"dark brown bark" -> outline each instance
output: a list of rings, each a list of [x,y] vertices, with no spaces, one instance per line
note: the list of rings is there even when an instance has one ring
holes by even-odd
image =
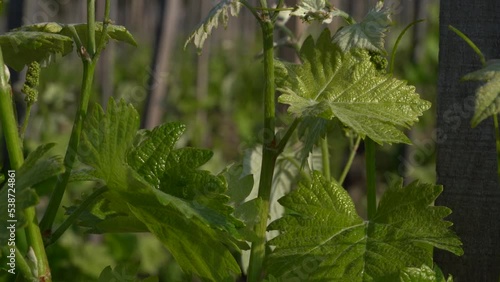
[[[436,251],[435,260],[445,273],[452,273],[456,282],[483,281],[498,281],[500,274],[500,189],[497,174],[497,162],[495,150],[495,140],[493,123],[490,118],[472,130],[470,123],[474,108],[474,93],[479,84],[459,81],[462,76],[481,67],[478,57],[464,41],[447,28],[452,25],[467,34],[490,59],[500,57],[500,2],[496,0],[471,1],[465,0],[442,0],[440,16],[440,47],[437,119],[437,171],[438,183],[444,185],[444,191],[435,204],[449,206],[454,211],[449,218],[454,224],[454,228],[463,241],[465,254],[462,258],[442,251]]]

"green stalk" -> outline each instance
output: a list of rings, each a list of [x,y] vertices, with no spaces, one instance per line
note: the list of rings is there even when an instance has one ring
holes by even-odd
[[[16,170],[20,168],[24,161],[21,141],[18,134],[17,121],[14,113],[12,97],[12,92],[9,83],[5,80],[4,63],[2,52],[0,47],[0,116],[2,127],[6,141],[6,144],[12,169]]]
[[[342,185],[351,167],[358,148],[361,140],[361,137],[358,136],[354,144],[351,149],[351,151],[349,157],[340,177],[339,178],[338,182]]]
[[[108,32],[107,34],[109,23],[110,25],[110,0],[106,0],[105,5],[105,14],[103,23],[103,27],[100,39],[99,40],[95,57],[99,57],[102,51],[106,45],[108,38]]]
[[[471,39],[459,30],[454,27],[450,25],[449,24],[449,29],[453,31],[467,43],[479,57],[481,62],[483,66],[486,64],[486,61],[484,56],[480,49],[473,43]]]
[[[32,104],[28,104],[26,110],[25,117],[20,130],[20,136],[21,140],[24,140],[24,136],[28,125],[29,123],[29,119],[31,114]]]
[[[377,203],[376,200],[376,173],[375,152],[376,150],[374,141],[367,137],[366,136],[365,143],[365,158],[366,166],[367,188],[367,211],[368,219],[371,220],[375,216]]]
[[[44,246],[43,240],[41,234],[40,228],[38,225],[38,220],[36,214],[35,208],[32,207],[25,210],[26,219],[28,223],[26,229],[27,236],[28,240],[30,246],[33,250],[37,259],[38,276],[40,281],[52,281],[51,276],[50,269]]]
[[[48,246],[52,244],[57,241],[57,240],[74,222],[81,214],[83,212],[93,203],[98,199],[100,195],[109,190],[105,186],[96,190],[82,202],[74,212],[65,220],[45,243],[45,246]]]
[[[58,210],[71,174],[76,158],[84,119],[86,115],[90,98],[95,68],[95,63],[83,59],[84,70],[83,75],[82,89],[81,92],[82,94],[76,115],[67,150],[64,159],[65,171],[63,175],[59,177],[47,208],[43,218],[41,221],[40,226],[45,233],[47,231],[49,235]]]
[[[322,155],[322,159],[323,175],[327,180],[331,180],[330,165],[330,158],[328,144],[328,140],[326,135],[325,138],[321,138],[320,140]]]
[[[3,57],[1,47],[0,50],[0,119],[6,142],[12,169],[17,170],[21,167],[24,161],[24,157],[22,151],[22,146],[17,127],[17,122],[14,113],[10,87],[5,78]],[[33,250],[37,259],[38,277],[43,281],[51,282],[50,270],[41,235],[37,222],[35,207],[30,207],[24,210],[27,221],[27,226],[25,230],[29,245]],[[21,242],[20,246],[24,246],[24,242]]]
[[[88,15],[87,22],[88,27],[87,31],[88,37],[88,41],[87,52],[90,54],[91,58],[93,57],[96,52],[95,27],[96,29],[95,18],[95,0],[87,0],[87,17]]]
[[[20,271],[21,275],[24,277],[25,281],[33,281],[38,279],[32,275],[34,274],[31,271],[30,267],[21,251],[16,247],[16,266]],[[18,280],[20,277],[22,276],[18,276]]]
[[[259,222],[255,227],[255,232],[257,236],[256,241],[252,242],[252,246],[248,274],[248,282],[256,282],[261,280],[264,258],[265,260],[267,222],[269,214],[269,204],[276,159],[279,153],[276,142],[275,135],[275,96],[274,73],[274,25],[271,20],[269,12],[264,12],[261,24],[261,28],[263,33],[264,71],[265,82],[264,103],[264,130],[273,136],[267,140],[264,140],[261,173],[258,196],[262,203],[259,212]],[[261,0],[261,8],[267,8],[266,0]]]
[[[86,50],[79,50],[82,60],[84,69],[82,82],[81,95],[79,105],[74,122],[68,147],[65,155],[64,164],[66,169],[62,177],[59,177],[51,197],[46,211],[41,221],[40,226],[44,232],[50,236],[51,230],[72,171],[76,158],[79,145],[83,122],[87,114],[88,106],[91,95],[94,75],[96,64],[96,60],[92,59],[94,56],[96,48],[95,39],[95,0],[88,0],[88,34],[89,38]]]
[[[395,56],[400,42],[403,37],[405,34],[412,26],[424,21],[423,19],[419,19],[421,20],[417,20],[407,25],[399,35],[394,45],[391,53],[390,64],[389,73],[393,74],[394,68]]]

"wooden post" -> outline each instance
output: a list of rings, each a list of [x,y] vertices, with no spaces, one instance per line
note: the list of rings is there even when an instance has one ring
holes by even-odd
[[[440,44],[436,142],[437,142],[437,173],[438,183],[444,185],[444,191],[435,204],[449,206],[454,211],[449,218],[454,224],[454,228],[463,241],[465,256],[458,257],[446,252],[436,251],[435,256],[436,263],[447,273],[453,274],[455,282],[482,281],[498,281],[500,274],[500,189],[497,174],[497,164],[493,123],[491,118],[483,122],[478,127],[471,129],[470,122],[474,109],[474,94],[479,84],[459,81],[462,76],[481,67],[479,58],[464,41],[447,28],[452,25],[468,35],[484,53],[487,59],[500,58],[500,2],[496,0],[471,1],[467,0],[440,0]]]

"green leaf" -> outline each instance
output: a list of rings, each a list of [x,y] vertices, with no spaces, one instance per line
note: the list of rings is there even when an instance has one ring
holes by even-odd
[[[205,41],[211,33],[213,29],[218,27],[220,21],[224,27],[227,27],[229,16],[230,13],[233,16],[237,16],[241,9],[241,3],[237,0],[222,0],[216,5],[211,9],[208,15],[195,29],[188,38],[185,43],[184,48],[192,41],[200,53]]]
[[[137,43],[134,38],[127,29],[123,26],[110,24],[107,28],[108,39],[113,39],[117,41],[122,42],[129,44],[133,46],[137,46]],[[87,24],[74,24],[70,25],[65,25],[61,32],[61,33],[71,37],[71,33],[69,30],[68,26],[73,26],[76,30],[79,37],[83,45],[83,46],[87,46],[88,39],[87,38],[88,34],[87,29]],[[95,36],[98,41],[102,35],[103,27],[103,22],[96,22],[96,31]]]
[[[98,282],[120,281],[121,282],[133,282],[140,281],[136,277],[138,273],[139,269],[139,264],[135,263],[129,263],[125,264],[118,264],[113,270],[110,265],[103,269],[98,279]]]
[[[41,32],[65,35],[71,38],[74,37],[70,30],[70,27],[74,27],[83,46],[87,46],[88,39],[87,38],[88,34],[87,29],[87,24],[61,24],[53,22],[46,23],[42,23],[24,26],[22,26],[16,30],[24,31]],[[125,27],[120,25],[109,24],[107,28],[108,38],[115,39],[114,40],[130,44],[130,45],[137,46],[135,39]],[[98,41],[102,35],[103,26],[103,22],[96,22],[96,31],[95,36]]]
[[[374,9],[369,12],[361,22],[346,26],[339,30],[333,37],[333,42],[337,44],[343,52],[354,48],[365,49],[379,52],[383,54],[387,54],[384,47],[384,42],[386,34],[391,24],[391,18],[392,10],[388,7],[384,7],[383,1],[379,1]]]
[[[128,168],[126,164],[126,152],[133,144],[136,132],[139,126],[139,115],[132,105],[127,105],[122,99],[117,104],[114,99],[110,99],[107,106],[106,114],[99,104],[96,104],[93,110],[86,117],[83,127],[81,145],[78,150],[78,154],[81,162],[88,165],[94,169],[93,176],[97,177],[105,181],[110,188],[119,189],[123,189],[127,187],[126,178]]]
[[[34,61],[41,62],[48,60],[57,54],[64,56],[70,53],[73,49],[73,40],[69,37],[62,35],[42,32],[13,31],[0,36],[0,45],[2,49],[5,63],[16,71],[20,71],[27,65]]]
[[[476,90],[475,111],[471,123],[472,127],[476,127],[482,121],[489,117],[500,113],[500,60],[492,60],[487,62],[485,67],[477,71],[468,74],[463,77],[463,80],[474,80],[485,81],[487,82]]]
[[[413,267],[407,268],[401,272],[400,277],[400,282],[452,282],[453,280],[451,274],[446,280],[441,270],[436,266],[432,269],[426,265],[423,265],[419,268]]]
[[[245,174],[243,170],[243,163],[231,165],[223,174],[228,184],[227,196],[229,196],[231,205],[235,208],[244,202],[244,201],[249,195],[252,191],[254,184],[253,174]]]
[[[300,51],[301,64],[276,61],[276,83],[279,91],[283,93],[279,98],[279,102],[291,105],[288,111],[301,117],[313,116],[328,119],[336,117],[345,125],[353,130],[362,137],[368,136],[378,143],[410,143],[409,139],[396,127],[407,127],[415,122],[422,113],[430,107],[430,103],[419,98],[415,91],[415,87],[407,85],[406,81],[397,80],[389,75],[382,74],[373,64],[367,51],[359,49],[352,49],[348,52],[341,51],[338,46],[331,42],[329,32],[326,28],[315,44],[311,36],[307,38]]]
[[[82,222],[99,224],[91,227],[98,231],[115,230],[145,227],[159,239],[169,250],[183,269],[187,272],[195,274],[205,280],[214,281],[221,281],[241,272],[230,251],[242,248],[244,244],[235,237],[239,237],[237,230],[243,224],[232,216],[232,208],[227,205],[226,187],[224,179],[198,169],[213,156],[210,151],[192,148],[175,149],[175,145],[186,127],[178,123],[165,124],[152,130],[141,131],[134,137],[134,133],[138,128],[138,113],[122,101],[116,104],[111,98],[106,113],[98,106],[89,114],[85,122],[79,154],[81,161],[93,168],[92,174],[104,180],[110,191],[104,194],[103,200],[99,201],[100,208],[90,211],[95,218],[88,217]]]
[[[64,172],[64,166],[60,157],[52,156],[48,157],[47,154],[55,144],[51,143],[40,146],[28,156],[20,169],[15,172],[15,185],[9,185],[9,180],[5,183],[0,191],[0,202],[6,203],[0,211],[0,220],[5,223],[13,219],[17,220],[16,228],[23,228],[26,224],[26,220],[24,214],[24,210],[29,207],[36,205],[38,202],[38,196],[35,190],[30,188],[33,186]],[[15,217],[11,217],[7,206],[9,194],[15,196]],[[5,245],[9,236],[8,230],[4,228],[0,231],[0,245],[3,246]],[[16,191],[8,190],[14,188]]]
[[[14,31],[22,31],[41,32],[59,34],[62,30],[64,25],[54,22],[44,22],[42,23],[38,23],[30,25],[21,26],[21,27],[14,29]]]
[[[330,3],[326,0],[302,0],[294,9],[290,14],[296,16],[300,17],[303,21],[310,22],[314,20],[319,21],[325,24],[329,24],[332,20],[335,15],[335,10]]]
[[[329,121],[323,118],[312,117],[310,116],[305,116],[301,121],[298,127],[298,133],[299,139],[303,142],[304,146],[301,151],[300,157],[301,161],[301,166],[303,166],[310,154],[313,150],[315,144],[317,144],[318,140],[325,137],[327,130]]]
[[[495,60],[491,60],[487,61],[485,66],[481,69],[468,74],[463,77],[462,80],[467,81],[471,80],[484,81],[488,81],[495,78],[495,77],[500,71],[500,59],[493,59]]]
[[[282,234],[268,243],[275,248],[267,263],[269,273],[285,282],[298,277],[303,281],[397,281],[400,271],[410,267],[419,267],[423,264],[432,265],[432,255],[431,246],[446,250],[459,255],[463,254],[459,238],[449,229],[451,223],[442,219],[451,213],[448,208],[430,206],[442,190],[442,186],[414,183],[402,188],[402,181],[388,189],[382,197],[376,214],[372,221],[363,221],[356,213],[354,205],[348,193],[338,184],[325,180],[320,173],[314,172],[310,186],[301,183],[298,189],[281,199],[280,203],[289,210],[289,214],[270,224],[269,230],[280,230]]]
[[[78,217],[77,224],[82,227],[87,228],[86,233],[96,234],[111,233],[149,232],[147,228],[143,223],[130,213],[127,203],[123,201],[113,197],[113,193],[105,192],[101,197],[92,204]],[[65,208],[66,210],[66,215],[71,215],[77,208],[83,200],[77,200],[73,206]]]

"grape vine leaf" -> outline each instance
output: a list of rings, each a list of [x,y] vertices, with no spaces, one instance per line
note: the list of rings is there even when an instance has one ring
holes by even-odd
[[[300,157],[301,161],[301,166],[303,166],[310,154],[313,150],[314,146],[320,138],[325,138],[327,132],[328,124],[329,120],[319,117],[305,116],[301,121],[298,127],[298,133],[299,139],[303,142],[304,146],[301,151]]]
[[[70,24],[66,25],[53,22],[46,22],[23,26],[5,34],[0,36],[0,45],[3,51],[5,63],[17,71],[21,71],[25,66],[34,61],[41,62],[48,61],[56,55],[64,56],[70,53],[73,49],[73,36],[69,27],[74,27],[82,44],[87,47],[87,24]],[[133,37],[124,26],[109,24],[107,30],[109,38],[136,46],[137,44]],[[102,33],[103,27],[102,21],[96,24],[96,38],[99,39]]]
[[[280,199],[280,203],[289,210],[288,214],[269,225],[269,230],[278,230],[282,233],[268,244],[276,247],[266,263],[270,274],[284,281],[299,277],[301,281],[398,281],[400,271],[410,267],[419,267],[424,264],[432,265],[432,246],[460,255],[463,254],[460,240],[449,228],[452,224],[442,219],[451,213],[448,208],[430,206],[442,190],[441,186],[413,182],[404,188],[401,181],[387,190],[380,201],[377,212],[371,221],[365,221],[356,214],[354,205],[349,195],[339,184],[327,181],[318,171],[312,174],[313,181],[308,185],[300,184],[297,190]]]
[[[202,165],[212,157],[211,151],[192,148],[174,149],[175,145],[185,129],[184,125],[177,123],[164,124],[150,131],[148,130],[134,134],[138,129],[138,114],[133,107],[122,101],[117,103],[111,98],[105,113],[98,104],[85,120],[82,136],[81,147],[78,152],[80,160],[95,170],[92,174],[103,180],[110,190],[103,195],[108,207],[101,210],[112,216],[104,218],[109,220],[113,218],[110,210],[127,222],[138,220],[143,224],[137,228],[145,227],[159,239],[169,250],[183,269],[208,281],[222,281],[240,273],[240,268],[230,252],[246,246],[238,238],[237,229],[242,227],[242,223],[232,216],[232,208],[227,205],[228,197],[224,195],[226,184],[223,178],[198,169]],[[114,228],[119,228],[119,222],[115,222]],[[101,221],[100,230],[106,230]]]
[[[275,69],[277,89],[283,94],[279,97],[279,102],[290,105],[288,111],[298,116],[303,117],[311,116],[329,119],[336,117],[345,125],[362,137],[368,136],[378,143],[410,143],[410,141],[397,127],[407,127],[416,121],[421,114],[430,107],[430,103],[421,99],[415,92],[415,87],[409,85],[404,81],[396,79],[379,71],[370,60],[370,56],[366,50],[354,49],[344,52],[335,44],[331,43],[329,30],[325,28],[316,43],[310,36],[306,39],[300,51],[300,58],[303,64],[294,64],[277,60]]]
[[[0,209],[0,221],[7,223],[9,219],[16,219],[16,228],[23,228],[26,224],[26,219],[24,215],[24,210],[38,203],[38,196],[35,190],[31,187],[64,172],[64,166],[62,160],[59,156],[47,156],[51,149],[56,144],[50,143],[39,146],[35,151],[30,153],[19,170],[15,172],[15,193],[7,190],[10,188],[8,180],[0,190],[0,200],[5,203],[4,208]],[[14,218],[11,217],[8,211],[8,194],[15,195],[16,214]],[[8,229],[4,228],[0,232],[0,246],[5,246],[9,237]]]
[[[0,36],[0,45],[2,49],[5,62],[5,64],[17,71],[21,71],[24,67],[34,61],[40,62],[48,59],[55,54],[59,54],[64,56],[70,53],[73,49],[73,40],[69,37],[62,35],[42,32],[12,31]]]
[[[407,268],[401,272],[400,277],[400,282],[452,282],[453,278],[451,275],[446,279],[439,267],[435,266],[434,265],[434,269],[433,269],[426,265],[422,265],[420,268],[414,267]]]
[[[71,33],[70,28],[75,28],[78,36],[83,46],[87,46],[88,39],[87,24],[61,24],[53,22],[46,22],[44,23],[39,23],[31,25],[28,25],[15,29],[19,31],[41,32],[64,35],[72,38],[73,34]],[[108,39],[113,39],[122,42],[127,43],[133,46],[137,46],[137,43],[132,35],[125,27],[120,25],[108,24],[107,29]],[[103,27],[103,22],[95,22],[95,36],[98,41],[102,35]]]
[[[463,80],[472,80],[485,81],[486,83],[478,88],[476,92],[475,111],[471,123],[472,127],[476,127],[481,122],[485,119],[496,114],[500,113],[500,60],[497,59],[488,61],[485,67],[477,71],[468,74],[463,77]]]
[[[384,44],[385,36],[392,22],[391,18],[392,10],[390,7],[384,7],[383,1],[379,1],[374,9],[370,10],[361,22],[352,24],[342,28],[333,36],[333,42],[339,45],[341,50],[345,52],[355,48],[365,49],[382,53],[382,54],[386,54]]]
[[[206,39],[211,33],[213,29],[218,27],[220,21],[226,29],[230,13],[233,16],[237,16],[241,9],[241,3],[237,0],[222,0],[212,8],[207,16],[195,29],[188,38],[185,43],[184,48],[192,41],[200,53]]]
[[[337,15],[337,10],[326,0],[303,0],[299,3],[298,3],[291,13],[291,15],[300,17],[303,21],[310,22],[314,20],[319,21],[325,24],[328,24],[332,22],[333,17]]]

